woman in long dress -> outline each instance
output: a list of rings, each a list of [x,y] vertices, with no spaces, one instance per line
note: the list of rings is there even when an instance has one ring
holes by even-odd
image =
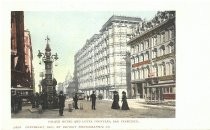
[[[119,102],[119,96],[117,91],[114,91],[114,94],[112,106],[111,108],[114,109],[120,109]]]
[[[121,109],[124,110],[129,110],[129,107],[127,101],[126,92],[123,91],[122,94],[122,105]]]

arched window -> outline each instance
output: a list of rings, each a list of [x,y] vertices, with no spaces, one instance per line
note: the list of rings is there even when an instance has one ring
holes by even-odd
[[[158,76],[164,76],[165,74],[165,65],[164,64],[160,64],[158,67]]]
[[[138,76],[139,73],[138,70],[139,69],[135,70],[135,79],[136,79],[140,78]]]
[[[135,58],[135,63],[138,63],[139,61],[139,57],[137,55]]]
[[[161,43],[165,42],[165,32],[164,32],[162,33],[161,34]]]
[[[154,41],[154,46],[158,45],[157,44],[157,35],[156,37],[155,35],[154,39],[153,43]]]
[[[165,62],[162,62],[162,76],[165,76],[166,74],[166,69]]]
[[[145,56],[145,57],[144,61],[149,60],[149,51],[146,51]]]
[[[140,62],[144,61],[144,55],[142,53],[140,56]]]
[[[169,63],[167,63],[168,75],[172,75],[175,74],[175,69],[174,60],[172,58],[172,61],[171,59]]]
[[[169,30],[167,28],[165,31],[165,41],[168,41],[169,39]]]
[[[154,48],[152,51],[152,58],[156,58],[157,56],[157,48]]]
[[[144,46],[143,43],[140,43],[140,50],[143,51],[144,50]]]
[[[134,51],[134,47],[132,45],[131,50],[131,54],[132,54],[136,53]]]
[[[144,49],[148,49],[149,47],[149,40],[145,40],[144,44],[145,42]]]
[[[131,76],[131,79],[134,80],[135,75],[133,74],[135,74],[133,69]]]
[[[147,64],[146,71],[146,75],[145,75],[147,79],[149,77],[150,69],[148,65]]]
[[[172,68],[171,66],[172,71],[172,74],[175,74],[175,63],[173,59],[170,61],[171,63]]]
[[[147,73],[147,69],[145,67],[144,70],[144,78],[147,78],[146,73]]]
[[[158,77],[158,67],[159,66],[155,65],[155,76]]]
[[[172,42],[171,41],[168,45],[168,53],[170,53],[174,52],[174,43]]]
[[[139,46],[137,44],[135,47],[135,53],[138,53],[139,49]]]
[[[164,55],[165,53],[165,46],[163,44],[160,48],[160,56]]]
[[[138,70],[140,71],[140,79],[143,79],[143,73],[142,69]]]
[[[166,63],[166,75],[170,75],[170,63]]]
[[[144,78],[144,71],[143,67],[141,71],[142,77],[143,80]]]
[[[133,65],[135,62],[135,61],[134,57],[132,57],[131,62]]]

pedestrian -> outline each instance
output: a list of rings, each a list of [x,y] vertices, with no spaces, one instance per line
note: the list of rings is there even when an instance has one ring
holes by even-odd
[[[87,101],[89,101],[89,95],[87,95]]]
[[[96,110],[95,106],[96,102],[96,97],[95,92],[94,90],[90,96],[92,103],[92,110]]]
[[[114,93],[113,102],[111,108],[114,109],[120,109],[119,102],[119,95],[117,91],[112,92]]]
[[[65,105],[65,98],[66,98],[64,94],[63,95],[63,91],[60,91],[59,96],[59,102],[58,100],[59,108],[59,115],[62,116],[63,116],[63,112]]]
[[[18,111],[22,110],[22,98],[20,93],[18,91],[17,94],[17,101]]]
[[[75,96],[73,98],[75,109],[79,109],[78,106],[78,102],[77,104],[78,100],[77,93],[75,93]]]
[[[40,100],[39,94],[40,93],[36,92],[35,97],[35,107],[38,108],[39,106],[39,98]]]
[[[129,107],[127,101],[126,92],[124,90],[122,93],[122,105],[121,109],[124,110],[129,110]]]
[[[11,106],[12,110],[11,108],[13,114],[14,112],[15,114],[16,110],[15,103],[16,95],[14,91],[12,91],[11,94]]]

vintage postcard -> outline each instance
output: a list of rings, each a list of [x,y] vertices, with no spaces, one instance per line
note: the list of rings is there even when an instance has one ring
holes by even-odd
[[[7,17],[9,28],[3,28],[8,33],[5,37],[9,44],[4,51],[6,57],[10,57],[7,64],[9,66],[6,83],[10,86],[6,90],[7,99],[6,108],[8,113],[6,117],[8,121],[2,129],[8,129],[19,130],[24,129],[28,130],[41,129],[134,129],[168,129],[207,128],[205,122],[209,117],[204,117],[203,127],[195,127],[201,120],[196,119],[194,124],[185,126],[183,120],[185,119],[179,119],[182,115],[184,109],[178,104],[182,104],[183,93],[180,89],[184,87],[185,81],[179,78],[178,74],[183,75],[178,69],[182,70],[180,65],[178,68],[176,62],[183,59],[176,56],[181,54],[182,49],[179,48],[181,43],[177,44],[179,34],[177,30],[181,27],[183,27],[177,19],[183,17],[179,12],[180,8],[175,4],[176,8],[169,8],[139,9],[133,5],[134,9],[130,7],[126,10],[118,10],[112,7],[99,10],[97,6],[86,4],[95,9],[85,8],[70,9],[66,6],[62,4],[62,6],[67,9],[62,11],[62,7],[51,9],[57,4],[52,4],[53,7],[44,10],[24,9],[10,9],[4,12]],[[195,113],[195,118],[200,116]],[[125,7],[126,3],[120,3]],[[185,114],[190,115],[189,110]],[[186,100],[191,96],[186,96]],[[175,125],[180,123],[180,127]],[[183,85],[179,81],[183,81]],[[82,4],[81,1],[77,4]]]

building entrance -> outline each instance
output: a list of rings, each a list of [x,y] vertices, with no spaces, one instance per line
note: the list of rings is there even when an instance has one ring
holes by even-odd
[[[140,97],[141,98],[143,98],[143,93],[144,95],[143,91],[143,87],[142,83],[138,83],[137,86],[137,90]]]

